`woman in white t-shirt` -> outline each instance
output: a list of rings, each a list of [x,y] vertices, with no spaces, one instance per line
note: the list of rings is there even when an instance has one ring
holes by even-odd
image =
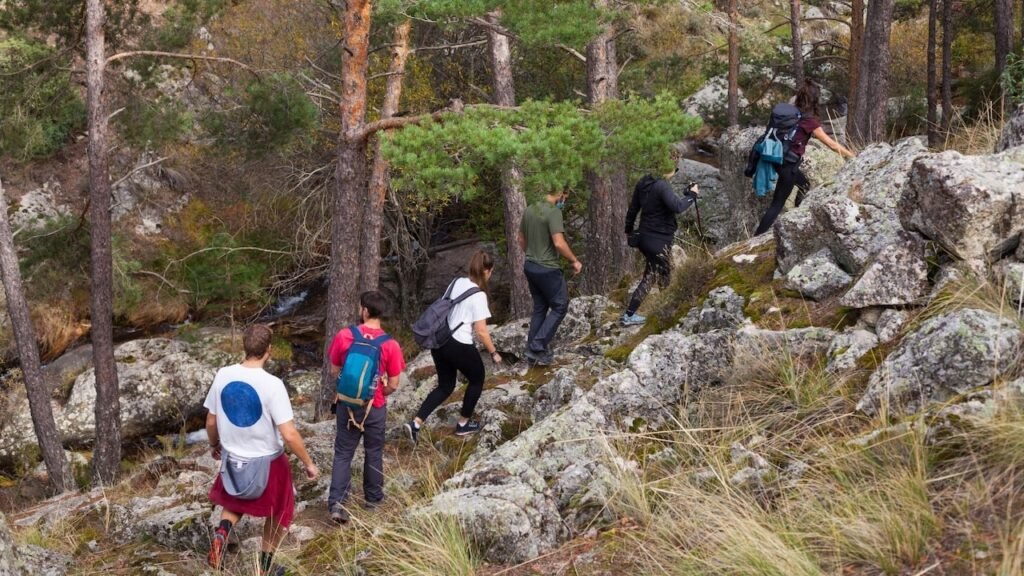
[[[469,289],[478,287],[481,291],[467,298],[453,308],[448,320],[453,336],[443,347],[431,350],[438,377],[438,384],[423,402],[414,419],[405,424],[406,432],[415,445],[421,425],[437,407],[451,396],[455,389],[457,372],[461,372],[467,378],[468,382],[459,419],[455,429],[455,436],[465,436],[478,432],[481,424],[470,420],[483,389],[485,370],[481,356],[473,342],[474,335],[488,352],[495,363],[501,363],[502,359],[491,340],[486,321],[491,316],[488,305],[488,281],[493,273],[494,259],[487,253],[481,250],[472,257],[469,267],[469,277],[458,278],[453,283],[451,298],[455,299]]]

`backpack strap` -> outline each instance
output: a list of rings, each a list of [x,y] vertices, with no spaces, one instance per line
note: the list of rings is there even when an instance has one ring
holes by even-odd
[[[349,328],[353,336],[354,341],[358,341],[366,339],[356,325],[351,325]]]
[[[458,278],[455,278],[449,285],[442,297],[444,299],[450,299],[451,292],[453,291],[454,285]]]
[[[373,401],[372,399],[366,402],[366,409],[363,417],[361,421],[357,421],[351,408],[347,407],[349,417],[347,425],[350,429],[353,425],[361,432],[365,432],[365,423],[373,407]]]
[[[468,298],[483,291],[479,287],[476,287],[465,290],[459,297],[453,299],[453,305],[459,304]]]
[[[386,333],[371,339],[368,339],[368,343],[378,348],[392,338]]]

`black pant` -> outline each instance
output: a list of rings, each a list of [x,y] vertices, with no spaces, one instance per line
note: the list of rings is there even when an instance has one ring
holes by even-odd
[[[641,281],[634,292],[627,310],[628,315],[635,314],[655,283],[662,288],[667,287],[671,272],[670,252],[673,239],[671,236],[665,236],[646,234],[641,233],[640,238],[639,248],[646,261],[644,273]]]
[[[809,185],[805,175],[799,168],[799,163],[792,163],[788,162],[777,168],[778,179],[771,205],[763,217],[756,231],[755,236],[768,231],[782,211],[789,196],[795,186],[805,187]]]
[[[383,451],[385,434],[387,407],[372,408],[363,425],[363,432],[354,426],[349,426],[349,413],[345,406],[339,402],[336,420],[337,425],[331,481],[328,504],[343,503],[347,500],[350,488],[351,472],[351,463],[361,439],[364,449],[363,484],[364,499],[368,502],[380,502],[384,497]],[[353,409],[353,416],[358,421],[362,421],[366,409]]]
[[[527,348],[535,353],[542,354],[547,352],[559,326],[567,313],[569,300],[566,281],[561,270],[557,268],[551,268],[527,261],[524,268],[533,302],[533,312],[528,333]]]
[[[425,421],[437,407],[451,396],[455,389],[457,372],[462,372],[469,381],[462,404],[461,415],[467,419],[472,416],[483,389],[485,370],[481,357],[475,346],[459,342],[452,337],[445,345],[438,349],[430,350],[437,371],[438,383],[425,399],[417,413],[417,417]]]

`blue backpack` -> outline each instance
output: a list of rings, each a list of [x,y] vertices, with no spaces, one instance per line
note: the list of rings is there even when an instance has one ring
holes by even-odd
[[[336,382],[337,400],[348,409],[349,423],[355,425],[359,430],[363,430],[363,425],[372,408],[372,402],[379,379],[379,371],[382,346],[392,338],[386,334],[373,338],[365,337],[354,324],[350,329],[353,336],[353,342],[347,353],[346,359]],[[362,422],[356,422],[352,409],[366,407]]]

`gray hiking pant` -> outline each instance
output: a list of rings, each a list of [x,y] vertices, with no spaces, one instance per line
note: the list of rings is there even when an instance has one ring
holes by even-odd
[[[365,502],[378,503],[384,498],[383,450],[385,439],[385,434],[387,407],[373,408],[364,424],[365,432],[348,425],[348,410],[339,403],[336,418],[337,427],[334,448],[333,466],[328,501],[328,508],[336,503],[344,503],[348,499],[351,481],[351,463],[361,439],[364,447],[363,490]],[[364,415],[364,409],[353,410],[356,421],[361,421]]]

